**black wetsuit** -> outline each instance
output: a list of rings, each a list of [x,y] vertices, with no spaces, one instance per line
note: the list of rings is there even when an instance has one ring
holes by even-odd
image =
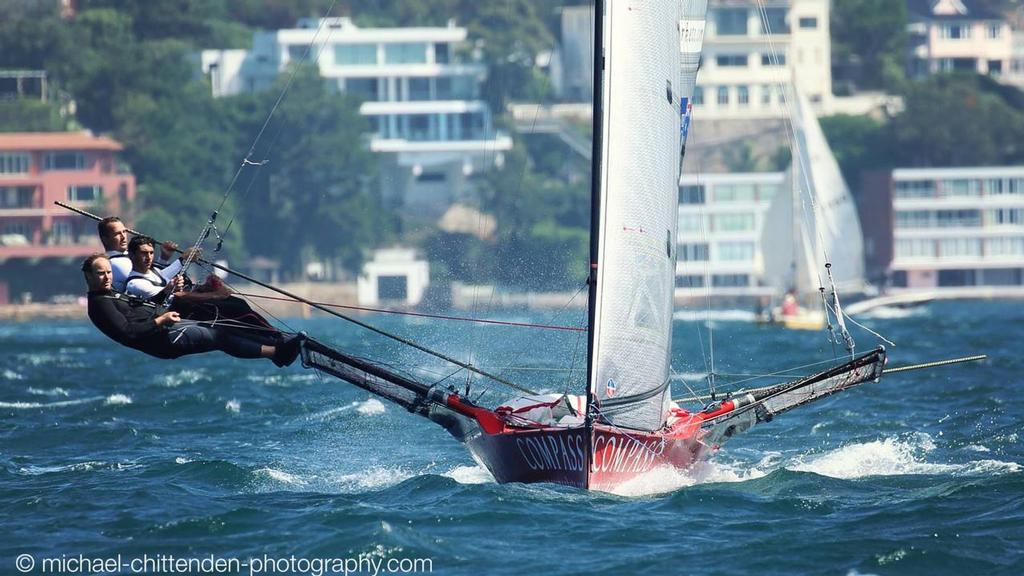
[[[172,327],[157,326],[155,322],[156,309],[153,305],[111,290],[101,290],[88,292],[88,316],[95,326],[108,337],[121,344],[159,358],[170,359],[186,355],[218,350],[239,358],[261,358],[261,342],[215,326],[206,326],[183,322]]]

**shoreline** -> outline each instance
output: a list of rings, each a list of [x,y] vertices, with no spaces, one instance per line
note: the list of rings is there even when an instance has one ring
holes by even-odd
[[[40,320],[88,320],[85,296],[73,302],[13,304],[0,305],[0,322],[22,323]],[[467,306],[466,302],[454,301],[451,310],[511,308],[544,311],[576,304],[569,293],[525,293],[521,294],[505,294],[489,300],[486,305]],[[1024,287],[972,287],[932,290],[900,290],[896,296],[917,296],[924,297],[922,302],[944,300],[1001,300],[1012,301],[1024,299]],[[239,286],[238,292],[255,298],[247,298],[257,311],[273,317],[304,318],[327,314],[302,303],[263,298],[278,298],[275,293],[257,286]],[[301,283],[282,286],[287,290],[312,301],[327,302],[341,306],[358,307],[355,286],[348,284]],[[719,303],[737,309],[750,308],[733,299],[712,297]],[[677,298],[673,311],[692,309]],[[891,296],[876,298],[878,306],[885,306]],[[353,315],[360,315],[366,312],[351,308],[343,312]],[[394,308],[398,310],[411,310],[408,308]],[[848,307],[856,309],[855,304]]]

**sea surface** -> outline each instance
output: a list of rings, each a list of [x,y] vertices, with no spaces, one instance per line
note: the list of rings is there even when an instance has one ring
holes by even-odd
[[[896,374],[779,417],[729,441],[709,462],[685,475],[658,471],[619,494],[592,493],[551,485],[498,485],[442,428],[343,383],[297,366],[279,370],[267,361],[241,361],[214,353],[165,362],[116,346],[83,321],[0,325],[0,573],[44,573],[283,574],[381,573],[547,574],[1024,574],[1024,307],[1018,302],[938,302],[911,310],[883,309],[858,321],[889,339],[890,367],[983,353],[990,357],[983,362]],[[825,334],[757,326],[746,311],[681,311],[674,322],[676,393],[703,392],[712,364],[720,390],[752,375],[834,359]],[[578,332],[482,325],[390,316],[364,316],[363,320],[536,388],[559,392],[579,384],[586,341]],[[502,395],[460,371],[336,319],[285,320],[288,327],[417,374],[470,390],[483,403],[499,402]],[[580,326],[582,310],[555,312],[504,311],[476,314],[498,320]],[[872,334],[853,326],[861,351],[879,343]],[[214,560],[232,560],[237,571],[215,571]],[[171,560],[195,562],[188,572],[177,571]],[[119,557],[117,567],[91,563]]]

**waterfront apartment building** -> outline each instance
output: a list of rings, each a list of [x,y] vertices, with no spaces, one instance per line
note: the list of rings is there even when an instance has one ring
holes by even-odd
[[[55,205],[54,200],[94,210],[100,204],[107,213],[119,213],[134,199],[136,190],[135,179],[118,160],[117,155],[123,145],[113,140],[84,133],[1,133],[0,138],[0,304],[18,297],[20,282],[33,274],[22,265],[45,266],[47,262],[69,262],[100,250],[94,222]]]
[[[922,289],[961,287],[1024,286],[1024,167],[979,167],[967,168],[898,169],[890,172],[867,174],[864,179],[860,209],[865,235],[865,251],[869,275],[888,278],[892,287]]]
[[[784,172],[760,173],[712,174],[683,174],[679,187],[679,219],[677,241],[676,300],[702,298],[708,289],[717,297],[736,297],[771,296],[774,289],[765,285],[762,249],[762,237],[765,216],[775,197],[780,194],[787,180]]]
[[[830,24],[830,0],[710,0],[708,11],[701,68],[693,101],[701,119],[758,119],[783,117],[787,112],[781,86],[793,83],[806,95],[818,113],[830,113],[833,104],[831,74]]]
[[[996,76],[1012,75],[1011,64],[1014,52],[1014,43],[1010,25],[1003,15],[991,11],[985,6],[973,0],[907,0],[911,57],[909,69],[911,75],[918,77],[941,72],[965,71]]]
[[[370,149],[380,154],[385,195],[422,210],[442,213],[449,203],[468,193],[467,176],[503,163],[503,153],[512,148],[512,138],[494,129],[490,109],[480,96],[480,85],[487,71],[467,46],[467,30],[451,22],[445,27],[383,28],[360,28],[348,18],[302,19],[296,28],[254,34],[253,50],[204,50],[200,55],[202,71],[209,76],[214,97],[267,89],[289,64],[305,59],[314,60],[322,76],[339,90],[365,99],[359,111],[371,121]]]

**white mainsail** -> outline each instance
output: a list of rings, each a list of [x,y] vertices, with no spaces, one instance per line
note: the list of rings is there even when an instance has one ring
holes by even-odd
[[[863,288],[864,265],[861,227],[855,204],[836,160],[806,97],[799,90],[791,89],[787,91],[792,108],[793,161],[786,184],[774,200],[766,215],[762,239],[766,282],[780,290],[794,289],[800,294],[815,293],[824,280],[826,255],[833,264],[833,275],[838,287],[849,289]]]
[[[687,49],[687,57],[692,60],[691,48],[680,41],[680,31],[685,25],[680,0],[610,0],[603,24],[604,81],[602,91],[600,160],[599,187],[599,218],[594,231],[598,243],[591,360],[591,392],[601,417],[619,427],[651,431],[663,427],[670,403],[668,376],[671,346],[672,296],[674,286],[681,117],[693,88],[692,74],[696,74],[696,61],[687,66],[693,70],[688,81],[682,81],[681,48]],[[687,19],[697,19],[690,5],[707,5],[687,1]]]

